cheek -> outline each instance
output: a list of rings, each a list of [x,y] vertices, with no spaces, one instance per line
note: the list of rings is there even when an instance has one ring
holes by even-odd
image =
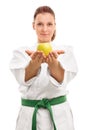
[[[53,35],[55,30],[53,29],[49,31],[51,32],[50,33]]]
[[[38,30],[36,30],[36,33],[39,38],[40,32],[39,30]]]
[[[50,29],[49,27],[49,31],[53,33],[55,31],[55,27],[51,27]]]
[[[35,29],[37,34],[39,34],[41,31],[41,29],[39,28],[37,28]]]

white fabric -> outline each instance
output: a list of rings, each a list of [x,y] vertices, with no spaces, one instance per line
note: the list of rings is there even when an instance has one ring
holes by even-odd
[[[52,105],[53,116],[57,130],[74,130],[73,119],[73,118],[70,106],[69,106],[68,102],[66,102],[61,104],[53,106]],[[32,116],[34,109],[35,108],[30,107],[22,106],[19,113],[17,120],[16,130],[33,130],[31,129],[32,125]],[[46,109],[41,108],[41,109],[38,110],[37,117],[37,130],[54,130],[53,127],[53,126],[49,113]]]
[[[26,53],[25,50],[29,49],[34,50],[36,50],[36,46],[35,45],[32,49],[27,47],[23,47],[18,49],[14,51],[12,60],[11,60],[10,64],[10,68],[15,77],[20,85],[19,90],[22,94],[22,98],[33,99],[52,98],[67,94],[66,87],[66,86],[70,80],[74,78],[77,72],[77,68],[76,61],[74,57],[72,47],[68,46],[58,46],[58,51],[59,50],[62,49],[65,53],[58,56],[58,60],[63,68],[65,69],[64,79],[62,83],[60,83],[53,78],[50,74],[50,72],[46,63],[41,64],[41,67],[38,72],[36,76],[29,80],[30,81],[25,82],[25,68],[29,63],[31,59]],[[67,103],[62,103],[64,104],[57,105],[53,107],[53,111],[56,124],[57,125],[59,129],[57,130],[73,130],[72,123],[72,117],[70,113],[70,109]],[[29,107],[23,107],[22,105],[21,112],[19,113],[19,117],[16,130],[31,130],[31,126],[33,107],[32,109]],[[37,126],[37,130],[53,130],[52,124],[50,120],[49,114],[46,110],[42,109],[38,111],[38,116],[37,120],[38,124]],[[66,122],[62,125],[60,125],[60,120],[65,120],[62,122]],[[54,50],[57,49],[57,47],[52,46]],[[70,122],[72,124],[69,126]],[[59,112],[61,111],[61,113]],[[60,116],[59,114],[60,113]]]

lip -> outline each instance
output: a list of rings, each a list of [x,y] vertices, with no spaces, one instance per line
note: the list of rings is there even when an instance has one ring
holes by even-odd
[[[48,36],[50,34],[39,34],[43,36]]]

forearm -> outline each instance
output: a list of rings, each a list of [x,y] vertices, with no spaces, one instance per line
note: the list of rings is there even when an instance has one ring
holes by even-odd
[[[40,68],[35,68],[31,62],[29,64],[25,69],[25,81],[27,81],[37,75],[38,69]]]
[[[44,56],[42,52],[35,51],[37,52],[33,52],[31,55],[31,60],[29,64],[25,69],[25,81],[26,81],[32,78],[37,75],[39,69],[44,59]],[[30,51],[26,51],[27,54],[30,55]]]
[[[49,68],[51,76],[57,80],[58,82],[62,82],[64,78],[64,70],[61,66],[59,62],[57,62],[59,63],[55,66],[51,68],[50,66]]]

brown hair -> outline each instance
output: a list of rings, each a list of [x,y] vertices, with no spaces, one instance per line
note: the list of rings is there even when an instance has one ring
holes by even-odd
[[[54,19],[55,19],[55,14],[53,10],[48,6],[41,6],[37,8],[34,14],[34,21],[36,17],[36,16],[41,13],[49,13],[53,15]],[[56,33],[56,31],[54,31],[54,33],[51,39],[53,41],[55,37]]]

